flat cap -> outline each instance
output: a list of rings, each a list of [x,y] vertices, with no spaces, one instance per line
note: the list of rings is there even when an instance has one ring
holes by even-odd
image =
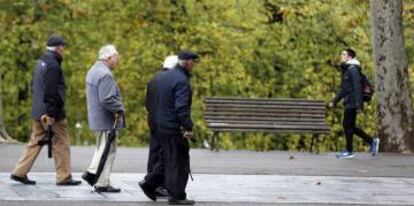
[[[179,52],[177,56],[178,56],[178,59],[183,60],[198,59],[199,57],[200,56],[196,53],[191,51],[185,50],[183,50]]]
[[[58,36],[52,36],[48,39],[47,44],[48,47],[53,47],[57,46],[66,45],[66,42],[62,37]]]

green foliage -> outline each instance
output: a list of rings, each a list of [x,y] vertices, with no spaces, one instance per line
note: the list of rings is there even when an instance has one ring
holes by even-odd
[[[341,50],[346,47],[354,47],[365,72],[374,81],[370,34],[369,6],[367,1],[310,0],[229,0],[223,1],[189,0],[182,1],[172,0],[124,0],[120,1],[98,0],[46,0],[24,1],[0,0],[0,31],[1,35],[0,48],[2,52],[0,59],[5,119],[10,134],[21,141],[26,140],[30,131],[31,92],[30,85],[32,72],[36,59],[43,53],[47,37],[52,34],[59,34],[65,37],[69,43],[64,58],[63,68],[67,83],[67,112],[73,142],[77,144],[94,144],[95,140],[88,128],[84,76],[96,59],[98,49],[106,43],[116,44],[121,56],[121,64],[114,73],[122,91],[126,106],[128,128],[121,132],[120,145],[143,146],[149,143],[149,131],[146,124],[146,113],[144,105],[146,82],[159,70],[164,57],[185,48],[197,51],[202,57],[195,70],[192,80],[194,90],[193,119],[196,126],[197,146],[202,146],[202,139],[208,139],[213,134],[207,129],[203,119],[203,96],[230,96],[315,99],[329,101],[333,98],[339,83],[339,73],[335,67]],[[311,137],[297,135],[247,134],[221,134],[220,146],[227,149],[270,150],[274,149],[295,150],[309,147]],[[328,111],[327,120],[332,127],[332,132],[321,139],[320,146],[321,151],[338,150],[345,145],[341,125],[342,107]],[[412,64],[414,55],[414,1],[404,1],[404,23],[408,55]],[[365,106],[365,113],[359,117],[359,123],[371,133],[375,133],[375,101]],[[361,141],[356,140],[358,150],[364,149]],[[80,129],[74,128],[76,121],[84,126]],[[414,77],[412,65],[410,69],[411,81]]]

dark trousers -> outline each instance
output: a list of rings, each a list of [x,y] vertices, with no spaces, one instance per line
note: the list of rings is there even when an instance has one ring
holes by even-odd
[[[181,132],[163,132],[158,130],[157,133],[158,139],[160,142],[163,153],[164,166],[165,170],[165,176],[164,183],[167,189],[171,196],[177,199],[186,199],[186,194],[185,190],[187,183],[190,169],[189,154],[189,144],[187,140],[183,138]],[[155,172],[151,171],[145,178],[149,188],[154,189],[161,185],[163,183],[159,175],[151,175]]]
[[[353,135],[355,134],[363,139],[365,143],[369,144],[369,146],[372,142],[372,138],[365,132],[360,128],[356,126],[356,122],[357,114],[356,108],[346,108],[344,111],[343,127],[346,139],[346,148],[348,152],[353,152]]]
[[[145,178],[146,182],[150,185],[158,185],[163,184],[164,180],[164,172],[165,174],[164,166],[163,153],[160,141],[158,136],[156,127],[150,127],[150,131],[151,135],[149,153],[147,167],[147,174]]]

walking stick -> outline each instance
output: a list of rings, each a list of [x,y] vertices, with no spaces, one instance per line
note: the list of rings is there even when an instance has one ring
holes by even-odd
[[[47,125],[47,127],[45,135],[42,139],[38,141],[38,145],[41,146],[48,145],[48,158],[52,158],[52,140],[54,133],[52,129],[52,125]],[[41,118],[41,122],[43,123],[47,122],[46,116],[44,114]]]

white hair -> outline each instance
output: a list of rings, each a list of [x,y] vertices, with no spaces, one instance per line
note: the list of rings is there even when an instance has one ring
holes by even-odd
[[[183,67],[184,66],[185,66],[188,60],[186,60],[178,59],[178,65]]]
[[[45,48],[49,51],[56,51],[56,48],[58,47],[52,46],[51,47],[47,47]]]
[[[102,47],[99,51],[98,56],[98,60],[105,60],[117,54],[118,54],[118,52],[115,47],[114,45],[110,44],[108,45],[106,45]]]
[[[167,57],[166,56],[166,60],[165,58],[163,65],[163,68],[170,69],[176,68],[174,67],[177,65],[178,61],[178,56],[176,55],[171,55]]]

